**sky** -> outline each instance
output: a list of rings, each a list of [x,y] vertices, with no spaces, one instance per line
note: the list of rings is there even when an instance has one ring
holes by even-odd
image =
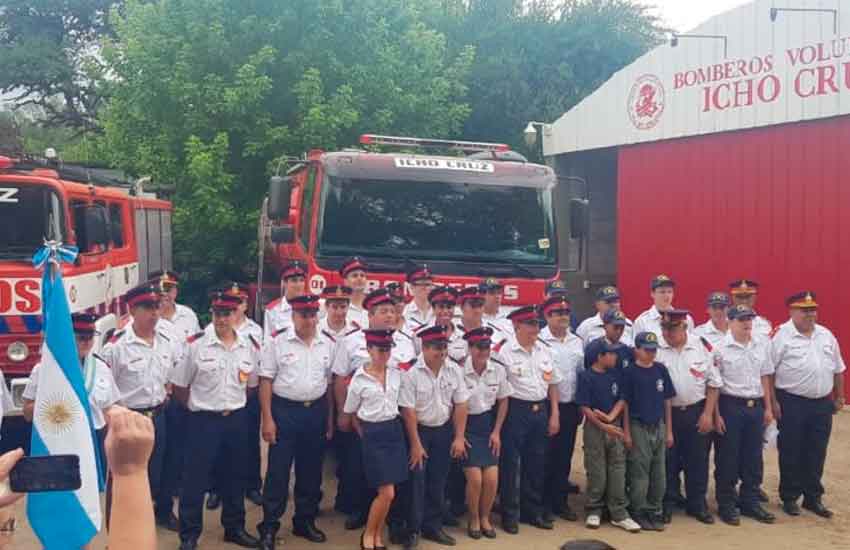
[[[642,0],[643,3],[649,6],[655,6],[655,13],[662,17],[665,24],[679,32],[688,32],[706,20],[714,16],[746,3],[751,0]]]

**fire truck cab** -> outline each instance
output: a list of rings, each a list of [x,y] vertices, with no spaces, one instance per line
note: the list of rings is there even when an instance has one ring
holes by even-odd
[[[171,268],[171,204],[144,192],[140,188],[103,175],[92,170],[40,161],[17,160],[0,156],[0,366],[10,386],[16,407],[20,407],[20,395],[26,382],[26,377],[39,359],[42,336],[41,273],[34,269],[31,256],[49,239],[77,246],[80,254],[74,264],[61,266],[71,312],[88,311],[100,315],[96,350],[100,348],[108,332],[115,328],[119,317],[126,310],[122,298],[126,291],[146,279],[152,271]]]

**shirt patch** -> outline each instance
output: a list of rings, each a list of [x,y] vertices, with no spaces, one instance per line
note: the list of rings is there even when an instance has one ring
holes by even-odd
[[[615,381],[613,384],[612,382],[611,389],[612,395],[616,396],[618,393],[618,385]]]
[[[663,379],[661,379],[659,378],[656,382],[656,388],[658,392],[663,392],[664,390],[664,384]]]
[[[705,375],[704,373],[700,371],[693,367],[689,368],[691,375],[695,378],[700,379],[704,379]]]

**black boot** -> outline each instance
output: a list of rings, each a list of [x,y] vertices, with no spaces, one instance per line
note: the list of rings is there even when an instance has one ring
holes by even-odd
[[[242,547],[249,548],[258,548],[260,541],[255,537],[246,532],[244,528],[239,529],[225,530],[224,541],[235,544]]]
[[[314,543],[322,543],[326,541],[326,535],[316,527],[313,520],[304,520],[293,524],[293,535],[304,538]]]

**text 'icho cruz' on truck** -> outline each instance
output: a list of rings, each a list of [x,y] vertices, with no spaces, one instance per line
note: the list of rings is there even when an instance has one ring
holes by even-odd
[[[71,312],[87,311],[98,315],[96,350],[100,348],[108,331],[116,327],[119,316],[126,311],[122,296],[154,271],[171,268],[171,204],[141,190],[141,184],[132,185],[105,175],[101,171],[64,165],[51,160],[14,159],[0,156],[0,366],[10,386],[16,407],[20,407],[20,396],[31,368],[38,362],[42,337],[41,274],[32,265],[32,255],[49,239],[78,247],[79,255],[74,263],[60,266]]]
[[[260,280],[266,297],[279,295],[278,273],[289,261],[298,260],[306,263],[308,289],[314,293],[341,280],[337,272],[344,260],[357,255],[368,265],[369,289],[404,280],[402,274],[423,263],[428,265],[438,282],[461,288],[476,284],[485,276],[498,277],[504,285],[503,305],[509,308],[541,301],[546,283],[559,276],[558,252],[552,194],[558,180],[550,167],[528,163],[524,157],[499,144],[362,135],[360,141],[364,147],[396,147],[406,149],[475,152],[468,156],[435,156],[403,152],[381,153],[358,149],[329,152],[314,150],[293,164],[284,177],[273,177],[260,219]]]

